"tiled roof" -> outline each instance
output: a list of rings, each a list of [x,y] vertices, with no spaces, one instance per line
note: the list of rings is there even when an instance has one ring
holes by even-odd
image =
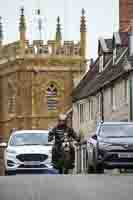
[[[88,76],[85,78],[87,79],[86,84],[82,84],[82,85],[76,93],[74,91],[73,94],[73,101],[81,100],[88,97],[89,96],[91,96],[98,92],[99,90],[109,84],[116,79],[124,74],[125,72],[122,64],[124,60],[123,61],[124,56],[128,53],[127,48],[123,47],[124,48],[119,49],[118,55],[116,61],[117,59],[118,63],[117,65],[113,65],[113,61],[112,56],[108,61],[108,67],[107,65],[103,72],[99,73],[98,70],[98,66],[93,66],[96,67],[95,76],[91,76],[91,72],[92,71],[88,72]],[[82,81],[80,82],[82,83]]]
[[[94,79],[96,75],[99,71],[99,64],[98,60],[99,62],[98,58],[91,67],[89,71],[88,71],[84,77],[80,82],[77,87],[73,90],[72,96],[74,96],[78,94],[83,88],[85,85],[88,85],[88,79],[89,81]]]

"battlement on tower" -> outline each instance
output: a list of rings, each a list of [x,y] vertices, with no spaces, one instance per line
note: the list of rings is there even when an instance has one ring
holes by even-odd
[[[57,21],[55,37],[53,40],[48,40],[47,42],[43,42],[45,41],[41,39],[39,40],[33,40],[31,44],[29,41],[26,37],[27,26],[25,17],[24,12],[24,8],[21,8],[20,18],[19,27],[19,41],[14,42],[6,45],[3,44],[4,42],[3,38],[2,21],[0,17],[0,63],[4,63],[5,62],[14,60],[18,58],[26,58],[30,57],[32,58],[36,57],[47,58],[57,57],[62,59],[62,57],[69,58],[69,57],[74,58],[85,59],[86,54],[86,28],[85,13],[84,9],[82,9],[82,13],[80,25],[80,39],[77,43],[73,41],[66,41],[62,39],[61,27],[60,18],[58,15],[57,20]],[[38,29],[40,33],[40,37],[38,38],[42,38],[41,36],[41,32],[42,30],[40,25]]]
[[[19,41],[5,45],[3,45],[0,49],[0,61],[2,61],[4,59],[12,60],[13,58],[29,56],[40,56],[45,58],[51,56],[57,56],[62,57],[60,56],[67,57],[80,57],[80,42],[75,43],[74,41],[64,41],[63,43],[59,44],[57,44],[55,40],[48,40],[45,44],[43,40],[33,40],[33,41],[31,44],[29,41],[25,41],[24,47],[22,48],[20,41]]]

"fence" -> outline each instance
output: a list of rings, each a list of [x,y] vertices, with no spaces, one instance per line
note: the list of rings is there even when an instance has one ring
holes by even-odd
[[[87,171],[87,147],[86,142],[84,142],[78,145],[75,145],[75,171],[77,174],[82,173],[86,173]]]

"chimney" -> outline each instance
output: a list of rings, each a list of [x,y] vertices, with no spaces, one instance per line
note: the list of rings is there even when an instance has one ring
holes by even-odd
[[[130,22],[129,36],[129,55],[132,56],[133,56],[133,18]]]

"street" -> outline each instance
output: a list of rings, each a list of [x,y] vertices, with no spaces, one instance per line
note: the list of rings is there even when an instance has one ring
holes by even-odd
[[[81,199],[83,200],[92,199],[90,200],[96,199],[103,200],[107,199],[110,200],[115,199],[119,200],[132,199],[133,190],[132,189],[133,181],[133,177],[129,175],[129,176],[122,175],[118,176],[112,175],[114,176],[106,175],[92,175],[62,176],[57,176],[35,175],[26,175],[22,176],[2,177],[0,179],[0,199],[3,200],[49,200],[56,199],[60,200],[61,199],[66,200],[70,199],[77,200]]]

